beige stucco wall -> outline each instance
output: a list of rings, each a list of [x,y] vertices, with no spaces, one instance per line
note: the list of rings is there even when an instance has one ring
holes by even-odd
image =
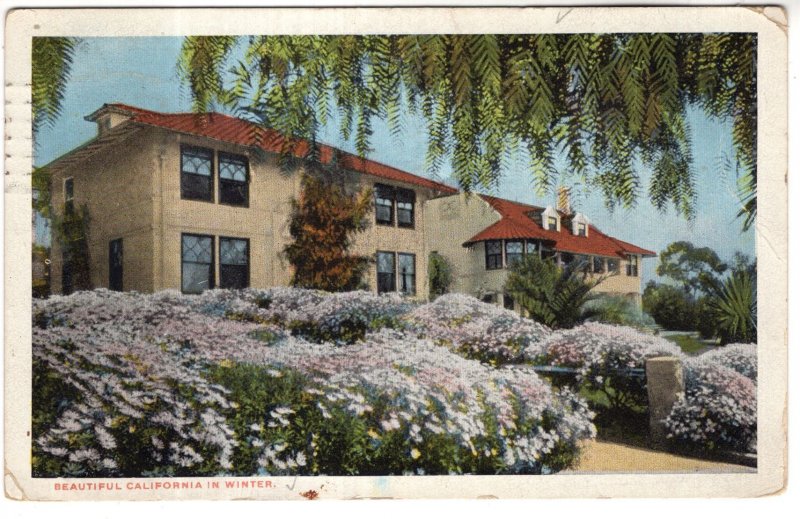
[[[154,284],[152,263],[154,232],[152,218],[153,194],[151,187],[156,155],[154,151],[157,144],[152,135],[140,131],[119,144],[113,145],[83,162],[64,170],[54,172],[51,177],[51,200],[53,211],[56,215],[62,215],[64,203],[64,180],[72,176],[74,189],[74,203],[76,207],[86,206],[90,221],[88,237],[91,282],[93,287],[108,287],[108,249],[110,240],[122,237],[124,250],[123,260],[124,290],[153,291]],[[52,241],[51,264],[52,293],[60,293],[62,288],[62,250],[55,234]]]

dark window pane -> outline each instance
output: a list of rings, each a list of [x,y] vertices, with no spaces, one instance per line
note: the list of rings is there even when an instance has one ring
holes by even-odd
[[[117,239],[109,242],[109,290],[122,291],[123,289],[123,243],[122,239]]]
[[[377,252],[377,279],[378,291],[379,293],[388,292],[392,292],[396,290],[395,280],[396,278],[395,261],[395,257],[394,253],[388,252]]]
[[[575,255],[566,252],[562,252],[561,255],[561,261],[564,265],[568,265],[574,261],[575,259]]]
[[[555,231],[557,230],[557,218],[555,217],[548,217],[548,230]]]
[[[592,261],[593,265],[593,272],[596,273],[601,273],[605,272],[605,262],[604,258],[598,257],[594,257]]]
[[[185,199],[201,200],[210,201],[212,198],[213,180],[211,174],[213,153],[209,150],[193,148],[183,148],[181,151],[181,197]]]
[[[415,280],[415,256],[411,254],[398,254],[398,260],[400,272],[400,291],[405,294],[412,295],[416,293]]]
[[[492,304],[496,302],[496,298],[495,294],[485,294],[481,299],[481,301],[485,303]]]
[[[490,240],[485,242],[486,256],[486,269],[489,270],[502,268],[502,241],[498,240]]]
[[[638,256],[628,256],[628,263],[626,267],[627,275],[630,276],[638,276]]]
[[[586,237],[586,225],[582,223],[578,223],[577,234],[580,236]]]
[[[515,263],[521,260],[523,255],[523,241],[506,241],[506,262],[507,266],[511,266]]]
[[[249,243],[247,239],[220,238],[220,287],[233,289],[246,288],[249,286]]]
[[[220,288],[237,289],[247,288],[249,285],[249,276],[248,265],[220,265]]]
[[[210,201],[212,198],[212,177],[185,173],[184,172],[181,176],[181,197],[186,199]]]
[[[555,259],[556,255],[556,251],[544,248],[542,248],[541,255],[543,259]]]
[[[513,310],[514,308],[514,300],[511,295],[505,294],[504,295],[504,308],[509,310]]]
[[[619,260],[617,259],[613,259],[609,258],[608,260],[607,258],[607,269],[609,273],[619,273]]]
[[[414,223],[414,214],[415,194],[413,190],[397,189],[396,192],[398,225],[406,227],[413,227]]]
[[[394,188],[380,184],[375,185],[376,222],[383,224],[392,224],[394,220],[393,218],[394,208]]]

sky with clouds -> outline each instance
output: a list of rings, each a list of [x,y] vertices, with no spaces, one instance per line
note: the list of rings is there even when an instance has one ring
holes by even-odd
[[[188,90],[181,82],[176,67],[181,41],[179,37],[137,37],[133,38],[85,38],[76,54],[61,116],[52,127],[44,128],[38,133],[35,154],[35,165],[43,165],[94,137],[97,127],[83,118],[105,103],[120,102],[158,111],[171,112],[190,111],[191,100]],[[661,251],[671,242],[685,240],[714,249],[724,259],[730,259],[737,250],[754,257],[755,241],[753,230],[741,233],[741,221],[736,217],[739,207],[735,174],[721,166],[723,157],[733,157],[730,121],[710,119],[699,110],[690,110],[689,119],[696,175],[697,201],[697,217],[691,222],[677,215],[673,209],[661,214],[643,195],[635,208],[607,210],[601,194],[581,186],[573,186],[572,204],[604,232],[656,252]],[[373,150],[369,158],[427,177],[425,164],[426,136],[424,121],[417,117],[406,116],[399,138],[392,136],[387,127],[378,120],[371,142]],[[490,194],[537,205],[554,204],[554,195],[539,196],[533,187],[524,156],[519,156],[504,174],[497,189]],[[354,151],[354,143],[341,141],[335,123],[323,130],[320,140],[348,151]],[[656,258],[643,261],[644,282],[655,278]],[[644,193],[649,181],[649,171],[638,167]],[[438,180],[446,180],[451,172],[447,163],[438,174]],[[49,241],[46,230],[39,225],[37,241]],[[566,163],[559,163],[560,170],[566,171]]]

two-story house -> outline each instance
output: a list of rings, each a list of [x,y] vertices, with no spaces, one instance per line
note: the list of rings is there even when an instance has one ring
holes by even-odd
[[[602,279],[594,291],[626,296],[641,304],[641,258],[656,256],[653,252],[604,234],[583,214],[570,209],[567,190],[559,193],[559,207],[539,207],[485,195],[458,194],[440,197],[427,203],[426,214],[430,249],[444,256],[453,266],[453,291],[471,294],[487,302],[501,303],[508,308],[515,308],[514,300],[502,291],[510,265],[529,254],[553,258],[560,266],[579,259],[592,276]]]
[[[97,125],[97,137],[50,163],[52,209],[58,218],[84,207],[89,219],[86,243],[91,287],[148,292],[171,288],[194,294],[209,288],[271,287],[289,284],[292,272],[281,251],[290,242],[289,225],[292,199],[300,196],[300,170],[287,172],[279,166],[280,134],[224,114],[161,113],[122,104],[107,104],[85,118]],[[514,304],[501,293],[508,266],[527,253],[550,255],[563,264],[581,255],[591,259],[593,272],[608,276],[596,289],[640,298],[640,260],[655,254],[602,233],[583,215],[550,207],[540,208],[484,195],[467,195],[450,186],[323,145],[320,149],[322,162],[336,160],[348,189],[355,191],[369,186],[376,194],[371,226],[357,237],[353,251],[374,258],[365,283],[376,292],[397,291],[424,299],[428,294],[428,256],[433,250],[445,256],[454,266],[454,290],[510,306]],[[68,293],[76,288],[71,261],[57,238],[52,241],[51,285],[53,293]]]
[[[148,292],[171,288],[194,294],[208,288],[268,287],[289,284],[292,272],[281,251],[291,240],[289,232],[290,200],[300,194],[300,172],[284,173],[279,165],[280,136],[243,120],[222,114],[160,113],[120,104],[107,104],[85,118],[97,124],[98,134],[93,140],[48,164],[51,175],[51,202],[56,214],[85,206],[89,218],[88,246],[91,286]],[[374,291],[396,291],[423,296],[427,294],[427,260],[424,218],[425,200],[458,191],[452,187],[322,145],[321,161],[331,161],[335,152],[349,188],[371,187],[376,195],[374,224],[357,238],[353,252],[376,257],[366,280]],[[52,240],[52,292],[67,293],[73,290],[72,271],[57,239]]]

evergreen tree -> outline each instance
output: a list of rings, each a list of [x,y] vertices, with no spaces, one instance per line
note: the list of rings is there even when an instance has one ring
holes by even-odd
[[[369,224],[368,215],[372,207],[372,192],[368,188],[358,193],[349,193],[336,167],[325,168],[317,163],[307,168],[302,177],[302,191],[299,199],[293,199],[289,230],[294,241],[284,248],[284,254],[294,269],[291,285],[336,292],[354,290],[360,287],[363,275],[369,263],[369,257],[352,254],[350,249],[357,234],[366,230]]]

